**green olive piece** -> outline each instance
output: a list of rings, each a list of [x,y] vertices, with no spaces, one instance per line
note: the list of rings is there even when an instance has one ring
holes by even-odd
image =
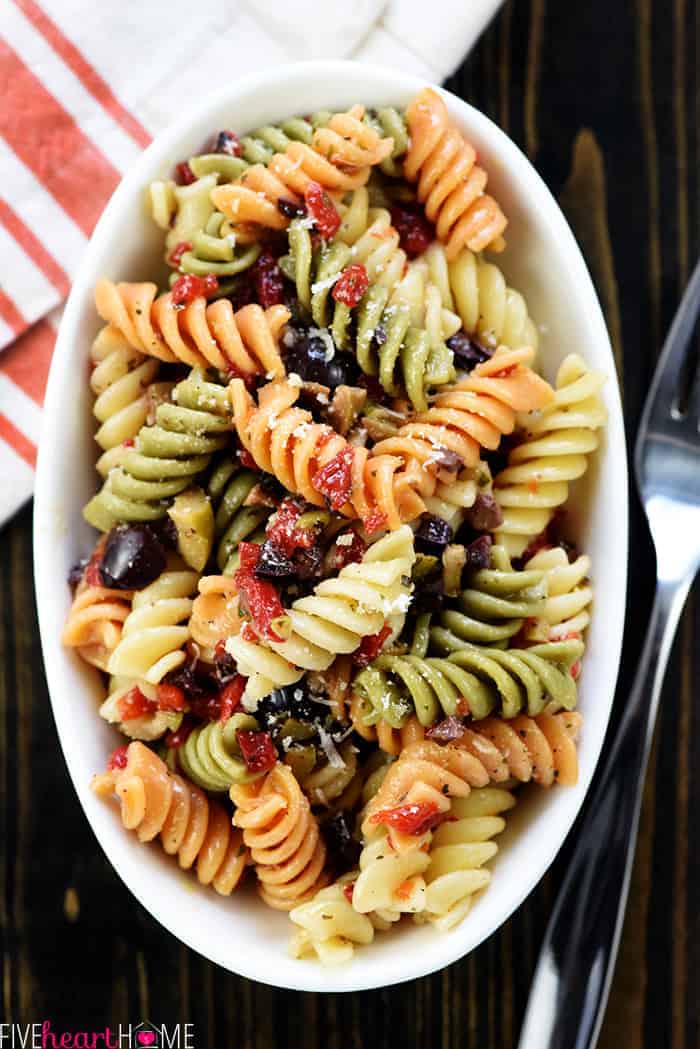
[[[176,496],[168,513],[176,528],[178,550],[187,564],[197,571],[202,572],[209,559],[214,541],[215,528],[214,517],[210,499],[200,487],[192,487]]]

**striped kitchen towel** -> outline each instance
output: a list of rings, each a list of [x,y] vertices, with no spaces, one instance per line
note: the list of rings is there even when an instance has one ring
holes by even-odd
[[[290,60],[348,57],[388,65],[439,82],[454,70],[502,1],[493,0],[323,0],[290,0],[283,5],[271,0],[157,0],[140,3],[76,0],[1,0],[0,5],[0,393],[0,525],[31,495],[44,389],[63,302],[93,227],[125,170],[158,131],[188,105],[239,76]]]

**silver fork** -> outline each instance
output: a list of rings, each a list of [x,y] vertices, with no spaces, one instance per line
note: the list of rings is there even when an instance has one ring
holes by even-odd
[[[656,551],[657,587],[647,635],[635,680],[614,738],[598,770],[578,834],[577,843],[549,923],[530,995],[518,1049],[594,1049],[604,1014],[620,938],[635,849],[644,779],[663,679],[679,619],[700,561],[700,366],[695,376],[685,409],[681,409],[681,389],[687,352],[700,310],[700,267],[698,263],[669,333],[650,388],[639,429],[635,452],[636,477]]]

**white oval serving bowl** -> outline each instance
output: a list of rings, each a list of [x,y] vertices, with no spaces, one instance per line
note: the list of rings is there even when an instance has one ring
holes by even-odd
[[[405,104],[424,82],[386,69],[344,62],[319,62],[287,66],[233,83],[225,92],[192,110],[155,140],[123,179],[96,227],[68,301],[55,350],[46,397],[35,493],[35,578],[44,659],[55,719],[68,767],[83,808],[100,843],[122,880],[156,919],[191,948],[230,971],[279,987],[315,991],[352,991],[375,988],[426,975],[472,951],[507,919],[546,872],[572,825],[590,783],[608,723],[618,666],[624,620],[627,553],[627,481],[623,420],[612,351],[597,297],[577,244],[553,197],[525,156],[491,120],[454,96],[444,93],[451,115],[476,146],[489,176],[489,187],[509,218],[508,247],[500,261],[511,285],[525,294],[532,316],[541,324],[541,362],[550,380],[564,354],[576,352],[609,376],[604,391],[610,421],[587,479],[576,487],[569,518],[572,535],[592,558],[596,600],[579,693],[584,726],[580,743],[580,779],[575,788],[540,791],[530,787],[513,813],[493,866],[493,881],[461,926],[447,935],[415,924],[377,936],[371,946],[357,950],[350,965],[330,969],[288,957],[286,948],[291,926],[286,916],[267,909],[249,888],[228,899],[200,886],[156,845],[145,847],[120,825],[117,806],[92,795],[89,782],[117,743],[117,733],[98,717],[97,704],[104,691],[96,673],[60,644],[61,631],[71,600],[66,578],[71,565],[91,550],[95,535],[82,519],[81,508],[95,489],[92,398],[88,385],[88,350],[100,325],[91,295],[97,278],[148,280],[158,269],[163,236],[147,215],[143,192],[151,179],[167,175],[177,161],[198,151],[211,132],[225,126],[241,131],[319,108],[345,108],[359,101],[368,105]]]

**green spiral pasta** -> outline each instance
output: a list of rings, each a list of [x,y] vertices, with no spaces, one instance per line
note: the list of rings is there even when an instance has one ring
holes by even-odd
[[[242,540],[250,541],[273,511],[271,507],[261,505],[245,506],[244,502],[260,479],[253,471],[241,468],[226,456],[215,468],[210,477],[207,490],[215,507],[216,560],[219,568],[224,575],[231,575],[235,570],[236,564],[235,551]]]
[[[416,410],[427,410],[427,390],[430,386],[446,383],[454,377],[452,355],[439,332],[432,337],[429,330],[415,324],[410,303],[382,282],[373,282],[371,267],[367,271],[371,284],[357,307],[351,308],[333,299],[332,288],[346,267],[359,261],[355,247],[339,239],[324,247],[314,250],[310,233],[303,220],[294,220],[289,227],[289,254],[279,261],[284,273],[295,282],[298,299],[318,327],[330,327],[334,343],[340,349],[353,351],[364,374],[376,375],[387,394],[396,395],[400,392],[399,378]]]
[[[407,151],[409,140],[405,116],[404,112],[393,107],[383,107],[376,110],[369,110],[365,113],[364,122],[377,130],[383,138],[391,137],[394,141],[394,148],[391,155],[379,165],[381,171],[394,179],[403,176],[403,165],[401,159]]]
[[[525,620],[536,617],[543,612],[547,590],[544,571],[533,568],[527,571],[512,569],[508,556],[502,547],[494,546],[491,552],[491,564],[489,568],[475,571],[469,575],[467,588],[462,591],[457,601],[458,609],[446,609],[440,615],[440,625],[462,640],[478,644],[501,645],[520,631]]]
[[[170,500],[189,486],[194,478],[208,467],[211,454],[225,445],[230,427],[230,407],[225,387],[207,379],[201,369],[193,369],[189,377],[175,386],[171,393],[172,400],[160,403],[156,409],[154,425],[143,426],[135,439],[133,447],[122,446],[117,465],[113,466],[99,493],[88,502],[83,511],[86,521],[103,531],[108,531],[118,522],[157,520],[166,513]]]
[[[580,640],[574,639],[544,643],[527,648],[502,650],[464,643],[442,627],[431,628],[431,643],[435,648],[450,652],[449,661],[466,670],[488,687],[491,698],[491,708],[506,718],[514,717],[523,709],[532,717],[544,711],[553,713],[561,709],[572,710],[577,704],[577,686],[570,670],[583,653],[584,645]],[[470,713],[475,717],[487,716],[482,714],[479,694],[465,696]]]
[[[178,763],[185,775],[198,786],[213,793],[222,793],[228,791],[232,784],[250,782],[262,774],[248,772],[238,745],[237,735],[240,730],[258,730],[259,726],[255,719],[248,714],[236,713],[224,722],[209,722],[194,728],[177,752]]]

